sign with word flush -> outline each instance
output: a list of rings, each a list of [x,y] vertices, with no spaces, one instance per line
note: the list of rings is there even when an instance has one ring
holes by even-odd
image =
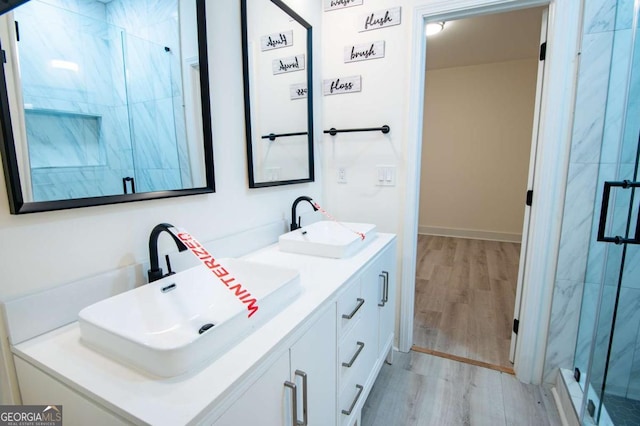
[[[391,8],[382,10],[361,16],[359,22],[359,32],[370,31],[397,25],[401,24],[401,7]]]
[[[261,43],[261,51],[266,51],[286,47],[293,45],[293,30],[277,33],[271,34],[260,37]]]

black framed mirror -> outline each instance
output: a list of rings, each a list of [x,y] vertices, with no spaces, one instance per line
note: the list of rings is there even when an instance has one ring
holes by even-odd
[[[65,2],[57,0],[5,1],[0,8],[0,37],[6,61],[0,69],[1,149],[11,214],[20,214],[208,193],[215,192],[207,49],[205,0],[126,0]]]
[[[312,26],[283,2],[279,0],[241,0],[246,141],[247,149],[249,188],[256,188],[310,182],[314,179],[312,60]]]

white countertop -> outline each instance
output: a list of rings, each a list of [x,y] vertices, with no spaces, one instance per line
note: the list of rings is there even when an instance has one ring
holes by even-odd
[[[268,322],[211,364],[193,373],[167,379],[155,378],[128,367],[98,353],[81,343],[79,326],[76,322],[14,346],[13,351],[17,356],[36,366],[68,386],[132,422],[159,425],[174,425],[196,423],[203,420],[233,390],[232,385],[248,373],[255,364],[277,354],[273,351],[280,342],[287,339],[297,327],[309,317],[328,299],[338,292],[343,284],[396,237],[392,234],[378,234],[377,238],[355,255],[345,259],[332,259],[281,252],[276,244],[246,255],[243,259],[275,265],[299,270],[302,290],[298,299]]]

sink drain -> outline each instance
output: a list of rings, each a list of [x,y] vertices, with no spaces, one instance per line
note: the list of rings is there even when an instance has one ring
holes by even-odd
[[[199,330],[199,334],[202,334],[207,331],[211,328],[215,326],[214,325],[213,323],[206,323],[208,324],[204,324]]]

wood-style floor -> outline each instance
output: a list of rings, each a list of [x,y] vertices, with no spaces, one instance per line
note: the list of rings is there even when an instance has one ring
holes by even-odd
[[[508,358],[513,320],[513,314],[518,268],[520,244],[514,243],[419,235],[417,251],[415,309],[413,342],[416,346],[507,368],[513,367]]]
[[[530,426],[562,425],[551,392],[540,386],[522,384],[512,375],[468,364],[411,351],[407,353],[395,353],[393,365],[384,365],[365,403],[362,413],[362,426],[458,426],[469,425],[486,426]]]

